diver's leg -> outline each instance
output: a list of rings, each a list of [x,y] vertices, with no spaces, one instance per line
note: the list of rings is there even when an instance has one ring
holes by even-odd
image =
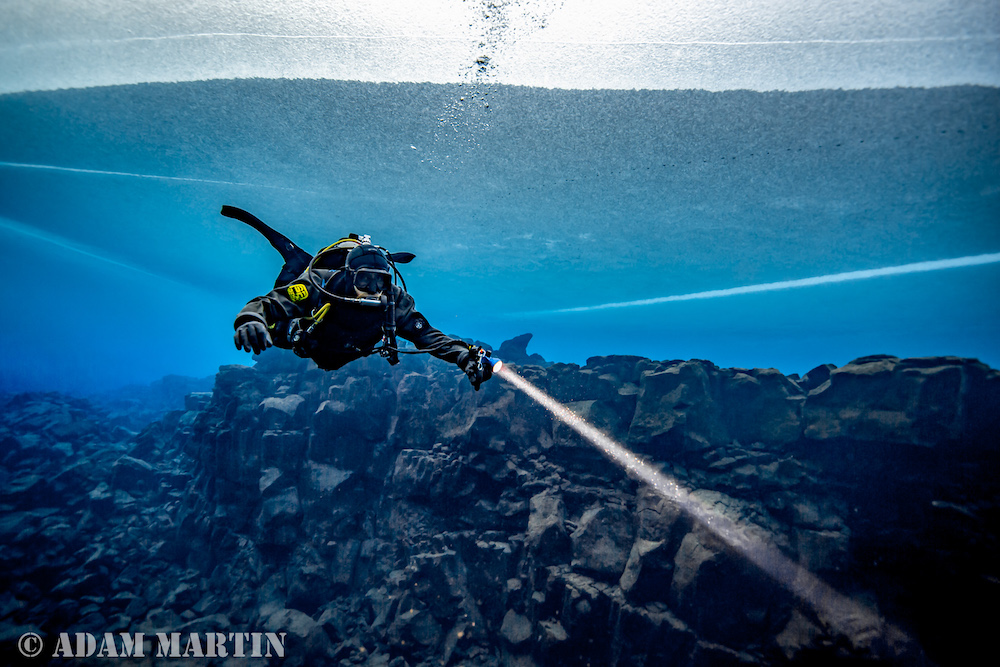
[[[267,225],[255,216],[246,211],[232,206],[224,205],[220,213],[224,216],[238,220],[252,227],[265,237],[268,241],[282,256],[284,264],[275,282],[275,287],[287,284],[300,275],[308,266],[313,257],[283,235]]]

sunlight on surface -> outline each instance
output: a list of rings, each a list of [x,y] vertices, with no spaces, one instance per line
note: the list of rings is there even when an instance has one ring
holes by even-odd
[[[608,3],[591,0],[366,1],[292,0],[249,0],[234,6],[217,0],[129,3],[118,0],[35,0],[3,4],[0,18],[0,93],[150,82],[169,82],[240,78],[295,78],[390,82],[458,83],[474,81],[557,88],[752,90],[775,90],[1000,84],[1000,6],[993,2],[950,3],[877,0],[872,2],[755,0],[737,5],[719,0],[663,3],[651,0]]]

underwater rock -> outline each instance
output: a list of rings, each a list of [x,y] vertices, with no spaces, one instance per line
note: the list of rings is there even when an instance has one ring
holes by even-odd
[[[265,631],[275,633],[287,633],[285,647],[286,657],[291,657],[287,664],[297,665],[310,664],[332,657],[334,652],[332,643],[320,624],[301,611],[294,609],[278,609],[262,620],[262,626]]]
[[[631,601],[642,604],[650,601],[667,599],[673,578],[674,564],[673,552],[665,541],[651,541],[640,538],[633,544],[619,581],[619,587]]]
[[[662,604],[651,604],[641,607],[626,605],[622,607],[619,623],[618,646],[620,653],[619,664],[651,664],[662,665],[689,664],[695,652],[697,636]]]
[[[755,369],[751,370],[738,370],[725,379],[719,400],[723,407],[729,437],[744,443],[763,442],[778,446],[792,443],[801,437],[801,410],[806,398],[803,390],[795,383],[774,369]]]
[[[258,521],[260,536],[268,542],[278,545],[291,545],[297,541],[299,523],[301,522],[302,514],[297,488],[291,487],[263,501]]]
[[[262,412],[262,426],[268,430],[291,430],[300,428],[304,425],[304,408],[305,400],[301,395],[294,394],[289,396],[265,398],[258,406]]]
[[[0,557],[5,585],[0,597],[0,641],[6,651],[27,627],[52,635],[71,628],[92,631],[271,631],[288,633],[286,664],[458,664],[487,667],[509,664],[770,664],[872,660],[892,664],[975,659],[991,635],[978,609],[997,605],[995,516],[1000,512],[996,432],[1000,425],[1000,373],[971,359],[866,357],[840,368],[821,365],[799,380],[770,369],[721,369],[706,361],[657,361],[625,356],[593,357],[585,365],[536,363],[525,351],[529,335],[507,345],[518,372],[642,455],[708,508],[746,526],[748,532],[915,634],[912,639],[888,627],[881,637],[836,628],[757,570],[668,498],[631,479],[562,423],[497,378],[474,393],[461,371],[419,356],[389,367],[372,358],[328,374],[293,356],[264,354],[256,367],[221,367],[212,393],[194,392],[179,407],[123,442],[126,415],[52,393],[7,397],[0,413],[0,504]]]
[[[828,380],[811,392],[803,412],[805,437],[814,440],[846,439],[933,447],[953,443],[996,424],[999,417],[979,404],[981,400],[1000,391],[1000,379],[997,372],[973,360],[945,357],[901,360],[895,357],[882,355],[857,359],[843,367],[832,370]]]
[[[530,511],[525,539],[525,543],[536,561],[541,564],[550,564],[568,562],[572,546],[565,524],[566,508],[561,496],[547,490],[530,498]]]
[[[515,647],[520,646],[529,640],[533,634],[533,628],[531,622],[526,616],[519,614],[512,610],[508,610],[504,617],[500,630],[500,634],[510,645]]]
[[[674,573],[668,600],[671,608],[685,623],[705,639],[732,647],[748,644],[763,636],[772,636],[776,629],[774,624],[782,625],[792,610],[790,594],[766,579],[762,572],[747,568],[737,555],[729,551],[712,535],[698,526],[684,538],[674,558]],[[730,613],[733,608],[741,609],[738,615]]]
[[[445,452],[407,449],[401,452],[396,459],[391,481],[393,493],[400,497],[418,499],[430,502],[441,503],[455,507],[454,503],[461,497],[474,493],[475,489],[475,481],[460,458]]]
[[[628,560],[634,537],[634,530],[632,524],[632,515],[623,508],[611,506],[601,506],[586,511],[579,520],[578,527],[570,536],[572,547],[572,566],[589,574],[614,580],[618,580],[621,576]]]
[[[528,354],[526,348],[534,334],[526,333],[503,342],[496,352],[495,356],[506,363],[510,363],[520,365],[529,365],[547,366],[548,364],[542,356],[536,353]]]
[[[340,552],[341,558],[330,564],[335,567],[339,564],[347,576],[332,577],[326,561],[315,546],[309,542],[297,546],[287,568],[287,603],[297,609],[311,614],[337,596],[338,588],[342,591],[349,581],[353,563],[350,557],[350,549]]]
[[[804,392],[808,393],[825,383],[829,379],[831,372],[837,368],[832,364],[824,364],[814,368],[808,372],[800,379],[794,380]]]
[[[728,432],[723,422],[721,408],[714,398],[712,389],[715,367],[705,362],[691,361],[677,364],[660,371],[649,371],[642,374],[636,411],[628,432],[628,441],[634,445],[641,445],[643,450],[656,458],[669,458],[671,454],[680,451],[695,451],[707,448],[716,443],[729,442]]]
[[[123,456],[115,462],[112,468],[112,487],[133,493],[139,493],[155,491],[158,487],[156,471],[152,465],[142,460],[127,456]]]

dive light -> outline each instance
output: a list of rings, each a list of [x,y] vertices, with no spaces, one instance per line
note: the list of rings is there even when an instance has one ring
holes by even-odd
[[[481,371],[481,369],[484,362],[488,364],[493,372],[496,373],[500,371],[503,365],[502,361],[498,359],[493,359],[491,356],[491,352],[479,346],[476,353],[477,355],[477,365]]]

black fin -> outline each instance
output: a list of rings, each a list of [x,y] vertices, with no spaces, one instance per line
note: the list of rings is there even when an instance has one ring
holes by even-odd
[[[308,266],[313,257],[283,235],[276,231],[248,212],[233,206],[224,205],[221,210],[222,215],[242,222],[252,227],[265,237],[270,244],[281,254],[284,264],[275,282],[275,287],[288,284],[300,275]]]
[[[416,256],[412,253],[406,252],[400,252],[396,253],[391,253],[390,256],[393,262],[403,264],[408,263],[413,260]]]

